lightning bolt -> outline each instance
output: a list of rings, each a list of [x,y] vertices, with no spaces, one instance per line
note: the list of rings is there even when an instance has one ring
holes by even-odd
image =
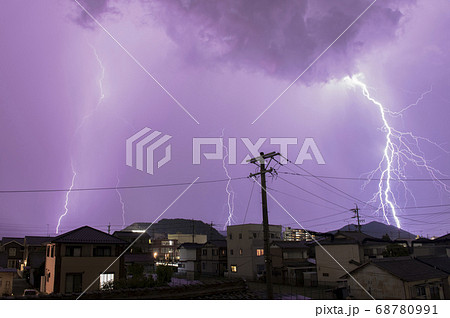
[[[73,174],[72,177],[71,184],[69,189],[66,193],[65,199],[64,210],[65,212],[59,217],[56,229],[56,234],[60,233],[59,232],[59,228],[61,223],[62,218],[66,216],[67,215],[69,211],[68,207],[69,203],[69,197],[72,190],[74,186],[77,174],[74,168],[73,161],[71,161],[72,173]]]
[[[363,96],[377,107],[383,124],[381,130],[385,135],[385,144],[380,162],[377,168],[367,174],[367,181],[364,183],[363,188],[372,181],[377,173],[380,175],[378,185],[378,190],[368,202],[368,204],[372,203],[379,204],[375,213],[382,212],[384,218],[389,225],[391,223],[389,217],[393,218],[397,227],[402,228],[398,214],[399,206],[393,191],[392,182],[397,180],[401,184],[405,192],[405,198],[407,201],[407,193],[415,200],[413,193],[411,192],[406,183],[407,178],[405,170],[408,163],[420,169],[424,169],[434,181],[438,188],[450,193],[450,188],[438,178],[448,176],[435,168],[431,166],[420,146],[421,141],[430,144],[447,153],[450,153],[438,144],[426,138],[417,136],[410,132],[401,132],[390,125],[387,116],[395,117],[402,116],[404,112],[420,103],[426,95],[432,92],[432,88],[421,95],[416,102],[405,107],[397,112],[392,111],[385,107],[383,104],[372,97],[366,84],[361,81],[361,75],[358,75],[344,79],[353,87],[359,87],[362,91]]]
[[[228,149],[224,144],[223,141],[224,133],[224,129],[222,129],[221,140],[221,144],[225,153],[222,160],[222,166],[224,170],[225,174],[228,179],[225,189],[227,196],[228,217],[223,229],[226,230],[227,226],[232,225],[232,223],[234,215],[234,202],[235,194],[231,186],[231,181],[232,179],[226,166],[226,160],[229,156]]]
[[[90,117],[96,112],[98,108],[102,103],[105,97],[103,85],[103,81],[105,77],[105,69],[96,49],[91,45],[90,45],[93,50],[96,60],[99,66],[101,71],[100,76],[98,80],[99,90],[100,88],[100,94],[99,99],[94,109],[84,116],[81,121],[79,125],[75,130],[72,140],[76,137],[80,130],[85,124]],[[76,175],[77,177],[77,172],[74,165],[73,157],[71,155],[71,167],[73,176],[72,177],[71,185],[66,193],[65,200],[64,209],[64,213],[59,217],[56,229],[56,234],[58,234],[62,219],[69,213],[69,198],[75,183]],[[120,198],[121,202],[122,202],[121,196]]]
[[[122,212],[122,219],[123,225],[121,226],[125,227],[125,202],[124,202],[121,194],[118,188],[120,181],[119,175],[117,173],[117,181],[115,190],[118,195],[121,206]]]

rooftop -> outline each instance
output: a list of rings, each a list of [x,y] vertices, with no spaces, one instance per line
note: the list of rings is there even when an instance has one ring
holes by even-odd
[[[373,259],[371,261],[362,265],[350,272],[351,274],[358,271],[362,268],[367,266],[367,265],[371,264],[383,270],[404,281],[408,281],[408,282],[425,280],[437,278],[445,278],[449,276],[448,273],[444,272],[410,257],[395,257],[391,258]],[[348,276],[347,274],[342,277]]]
[[[98,243],[101,244],[128,244],[128,242],[88,226],[81,227],[53,238],[52,243],[71,243],[94,244]]]

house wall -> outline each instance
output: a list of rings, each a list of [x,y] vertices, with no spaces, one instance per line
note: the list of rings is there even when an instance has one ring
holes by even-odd
[[[329,245],[322,245],[335,259],[335,260],[319,246],[315,246],[315,250],[318,278],[318,283],[321,285],[327,285],[332,286],[337,285],[337,281],[347,273],[336,263],[339,262],[348,272],[356,268],[356,264],[349,263],[350,259],[356,262],[361,262],[361,248],[356,244],[351,244],[333,245]]]
[[[201,268],[202,274],[208,275],[219,276],[223,276],[225,271],[227,270],[227,251],[225,247],[220,248],[216,246],[212,245],[207,245],[202,248],[201,259]]]
[[[45,289],[40,291],[49,294],[53,293],[54,291],[56,272],[56,258],[54,253],[52,258],[50,251],[53,246],[55,252],[56,245],[54,244],[47,244],[46,249],[45,269],[44,284],[42,284],[42,277],[41,280],[41,284],[44,288]],[[49,251],[48,253],[46,252]]]
[[[261,273],[264,272],[264,256],[257,256],[257,249],[264,249],[263,230],[263,226],[260,224],[244,224],[227,227],[227,241],[228,275],[231,277],[240,277],[249,280],[256,280]],[[270,225],[269,230],[271,237],[271,241],[277,239],[278,241],[281,237],[281,226],[275,225]],[[232,272],[231,266],[237,266],[237,272]],[[242,254],[238,253],[242,248]]]
[[[371,264],[368,264],[351,275],[376,299],[407,299],[405,287],[403,281],[392,275]],[[367,294],[352,278],[348,278],[347,281],[350,288],[349,295],[356,299],[371,299]]]
[[[12,294],[12,290],[14,274],[13,272],[0,272],[0,296],[5,295],[10,295]]]
[[[97,279],[99,275],[115,261],[120,252],[116,245],[100,244],[69,244],[72,246],[82,246],[82,251],[81,256],[65,256],[67,244],[48,244],[46,248],[50,248],[50,252],[46,254],[45,277],[45,285],[44,290],[46,294],[55,293],[64,293],[66,285],[66,274],[82,273],[82,289],[85,290],[94,280],[98,280],[90,287],[89,291],[100,289],[100,281]],[[114,273],[114,279],[118,279],[124,275],[123,266],[123,258],[113,264],[106,273]],[[112,256],[104,257],[94,257],[93,254],[94,247],[97,246],[111,246],[112,250]],[[51,249],[53,245],[54,253],[52,258]]]

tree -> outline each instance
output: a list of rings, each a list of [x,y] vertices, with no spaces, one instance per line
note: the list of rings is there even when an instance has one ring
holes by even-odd
[[[163,265],[161,265],[156,268],[157,280],[157,284],[160,286],[168,284],[171,280],[173,274],[173,270],[171,266]]]
[[[390,257],[407,256],[409,255],[409,251],[408,248],[400,244],[396,244],[395,243],[387,245],[385,251],[383,252],[383,256],[386,257]]]

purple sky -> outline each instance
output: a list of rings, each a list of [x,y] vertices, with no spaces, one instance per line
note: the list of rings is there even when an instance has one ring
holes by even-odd
[[[247,137],[254,141],[261,137],[314,137],[327,165],[306,161],[301,167],[316,175],[358,178],[376,168],[382,158],[386,138],[379,109],[363,96],[361,89],[350,86],[343,78],[361,73],[372,97],[394,112],[416,102],[423,92],[433,90],[400,117],[388,117],[390,126],[429,139],[444,149],[420,140],[424,156],[434,168],[442,172],[441,178],[450,173],[450,153],[448,121],[450,97],[450,3],[446,1],[377,1],[255,124],[251,124],[271,102],[309,66],[373,1],[241,1],[173,0],[86,1],[81,2],[120,43],[200,122],[199,126],[73,1],[17,1],[0,3],[0,134],[0,190],[68,189],[72,181],[71,159],[76,171],[75,188],[115,187],[119,176],[121,186],[186,183],[227,178],[220,160],[202,161],[202,165],[192,166],[192,137],[220,137],[223,128],[225,137]],[[64,212],[66,192],[0,193],[0,235],[9,236],[54,233],[59,216]],[[280,179],[268,179],[268,187],[286,193],[271,192],[305,228],[322,231],[336,229],[353,221],[351,212],[304,192]],[[105,230],[110,222],[114,231],[122,226],[121,204],[116,190],[70,192],[67,213],[61,224],[61,232],[86,224]],[[165,214],[165,218],[192,218],[214,223],[221,230],[228,218],[226,182],[195,185]],[[146,126],[172,136],[172,159],[152,176],[125,165],[125,140]],[[139,221],[152,222],[186,186],[121,190],[126,212],[126,225]],[[450,228],[450,206],[397,210],[404,230],[423,235],[444,235]],[[392,183],[398,207],[450,205],[450,195],[438,183],[407,181],[410,192],[404,192],[397,181]],[[283,178],[340,206],[353,208],[356,201],[312,178],[319,186],[302,177],[279,174]],[[377,180],[362,189],[363,180],[322,179],[363,202],[370,200],[377,188]],[[251,180],[243,179],[230,183],[236,195],[233,225],[243,222],[252,186]],[[269,199],[270,223],[299,227],[278,205]],[[261,222],[260,192],[255,186],[245,222]],[[425,169],[415,167],[409,161],[404,176],[411,179],[431,178]],[[256,169],[250,165],[228,165],[231,177],[245,177]],[[366,222],[383,219],[372,207],[360,205]],[[238,163],[248,154],[242,144],[238,142]],[[303,172],[297,167],[289,165],[278,170],[282,172]],[[290,159],[294,161],[300,147],[289,146]],[[280,151],[266,142],[261,151]],[[101,94],[100,80],[105,94],[99,105]],[[104,79],[97,56],[104,67]]]

